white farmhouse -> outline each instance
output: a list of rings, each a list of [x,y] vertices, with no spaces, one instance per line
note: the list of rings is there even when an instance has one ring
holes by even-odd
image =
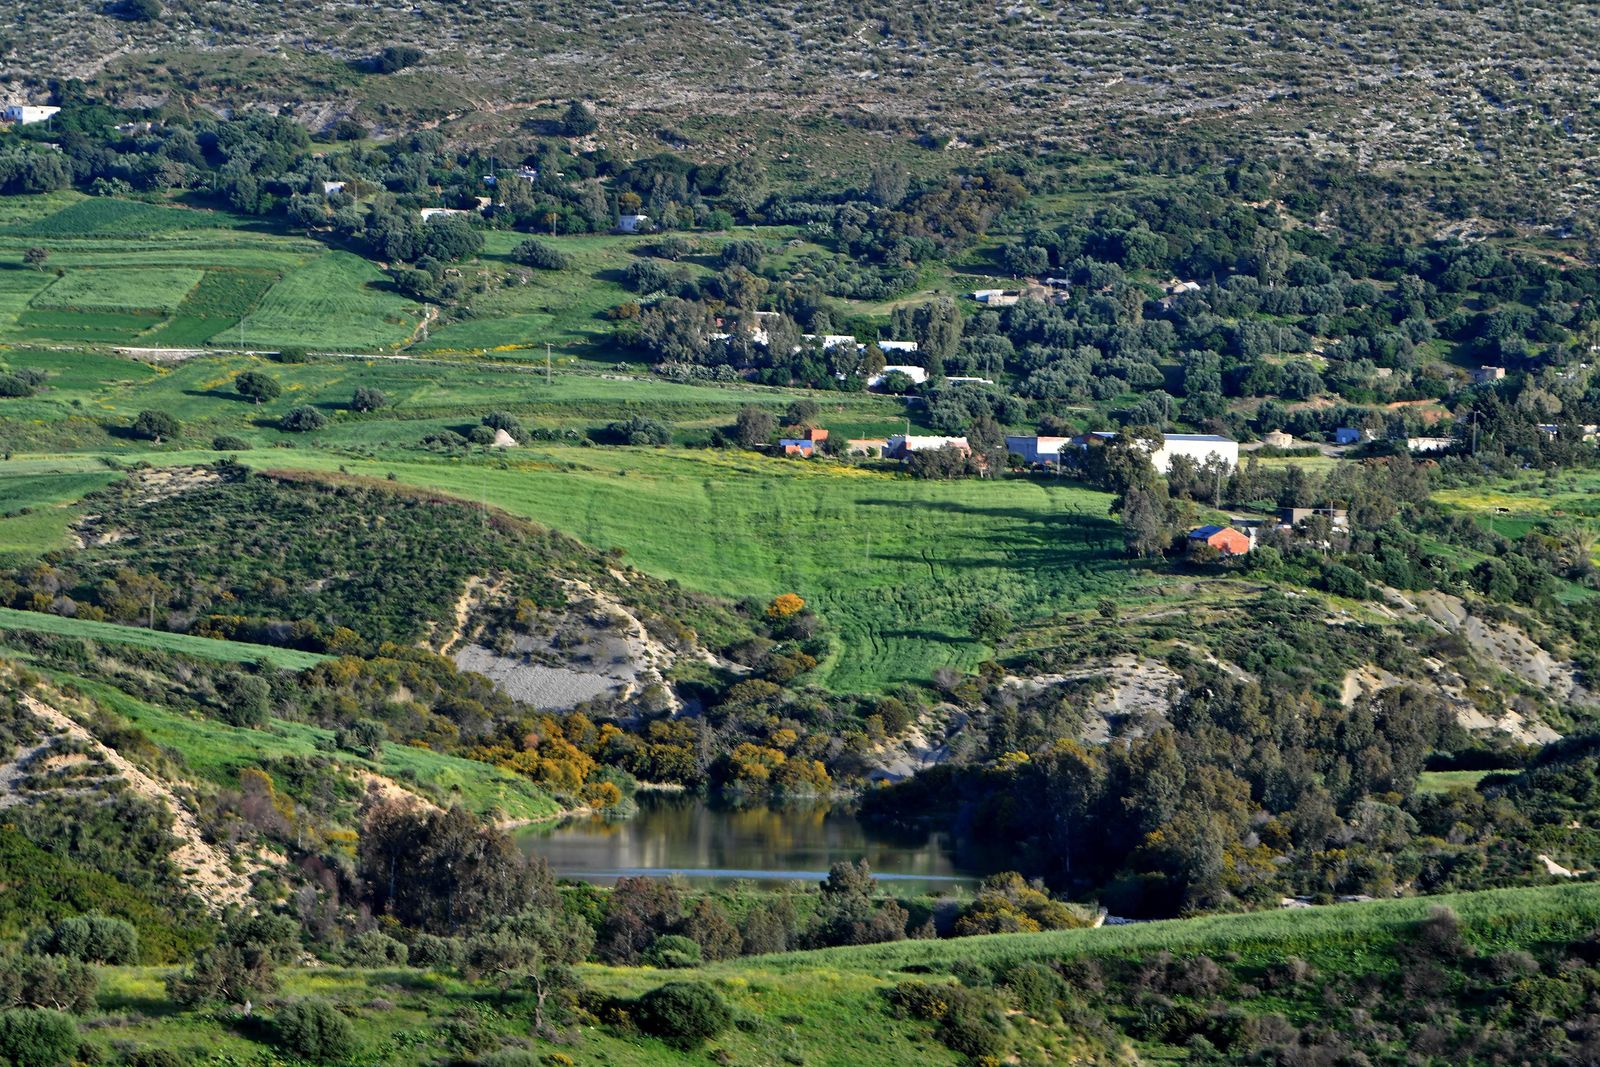
[[[46,121],[61,111],[61,107],[52,106],[34,106],[13,104],[5,107],[2,117],[5,121],[21,125],[27,125]]]
[[[650,220],[649,216],[641,214],[623,214],[618,218],[617,231],[624,233],[640,233],[648,227]]]

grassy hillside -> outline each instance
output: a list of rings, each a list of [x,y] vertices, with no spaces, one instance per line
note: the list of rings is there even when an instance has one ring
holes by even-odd
[[[321,654],[237,641],[227,641],[148,629],[144,627],[56,616],[46,613],[0,608],[0,635],[10,629],[81,638],[94,641],[129,645],[180,653],[205,659],[234,663],[263,663],[273,667],[296,670],[311,666],[330,658]]]
[[[1244,1024],[1234,1052],[1272,1044],[1271,1029],[1251,1019],[1310,1026],[1319,1018],[1336,1033],[1368,991],[1398,989],[1405,969],[1427,958],[1411,955],[1420,924],[1435,906],[1448,906],[1459,919],[1459,937],[1484,963],[1505,953],[1530,953],[1529,960],[1549,961],[1600,923],[1600,892],[1590,885],[1456,895],[1432,901],[1405,900],[1049,934],[1007,935],[759,957],[681,971],[587,966],[581,972],[595,1003],[604,998],[630,999],[671,979],[707,980],[731,1003],[738,1024],[709,1043],[712,1056],[725,1063],[848,1065],[964,1062],[925,1022],[893,1016],[885,993],[906,979],[976,985],[981,974],[1004,976],[1023,964],[1041,963],[1066,973],[1071,1009],[1012,1011],[1010,1048],[1022,1063],[1115,1062],[1131,1048],[1142,1062],[1208,1062],[1198,1045],[1180,1047],[1161,1037],[1159,1027],[1182,1009],[1201,1019],[1217,995],[1193,989],[1170,997],[1135,991],[1135,972],[1151,960],[1211,960],[1224,985],[1239,982],[1231,1010]],[[497,996],[443,975],[411,971],[321,968],[287,972],[283,995],[331,997],[354,1021],[373,1063],[421,1062],[465,1039],[487,1048],[525,1043],[525,1002]],[[138,1043],[178,1049],[207,1046],[226,1055],[247,1056],[256,1047],[252,1028],[199,1013],[165,1014],[158,970],[114,969],[105,971],[102,1012],[138,1012],[144,1017],[117,1032]],[[534,1044],[537,1051],[579,1064],[646,1065],[706,1062],[707,1049],[683,1052],[595,1018],[571,1045]],[[1488,1003],[1471,1004],[1463,980],[1484,970],[1468,957],[1446,957],[1439,963],[1446,978],[1445,1010],[1472,1024],[1494,1018],[1505,987],[1490,984]],[[1402,1049],[1423,1024],[1407,1018],[1402,997],[1373,1009],[1386,1026],[1367,1038],[1372,1049]],[[1311,979],[1273,985],[1270,976],[1287,960],[1298,960]],[[429,1024],[465,1012],[472,1035]],[[1522,982],[1553,993],[1561,981],[1549,970]],[[1323,987],[1336,991],[1332,1003],[1319,1001]],[[1453,1062],[1492,1062],[1470,1054]]]
[[[274,721],[261,729],[249,729],[179,712],[130,696],[109,685],[57,673],[56,679],[79,690],[133,725],[158,745],[177,754],[183,767],[200,779],[223,788],[236,788],[241,769],[314,758],[334,750],[333,731],[299,723]],[[411,746],[387,743],[377,759],[364,759],[347,752],[339,756],[354,771],[381,774],[443,805],[459,802],[478,815],[518,821],[548,819],[560,811],[559,805],[527,779],[488,765]],[[353,805],[361,796],[360,782],[346,800]]]

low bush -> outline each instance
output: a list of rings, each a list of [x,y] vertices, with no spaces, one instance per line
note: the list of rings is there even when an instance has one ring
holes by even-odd
[[[317,1062],[334,1062],[350,1058],[356,1050],[357,1045],[355,1031],[348,1019],[332,1004],[324,1000],[313,998],[287,1005],[280,1009],[273,1021],[273,1028],[278,1042],[283,1048],[301,1058]]]
[[[641,1030],[679,1047],[693,1048],[725,1031],[732,1024],[732,1011],[718,992],[708,984],[700,981],[674,981],[645,993],[637,1002],[633,1015]]]

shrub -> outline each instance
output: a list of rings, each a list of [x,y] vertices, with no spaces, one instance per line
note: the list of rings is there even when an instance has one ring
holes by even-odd
[[[69,1063],[73,1058],[78,1046],[77,1030],[72,1018],[59,1012],[40,1009],[24,1009],[0,1013],[0,1061],[14,1067],[55,1067]]]
[[[301,405],[293,408],[285,414],[280,423],[282,430],[293,432],[307,432],[321,429],[327,425],[328,420],[319,410],[308,405]]]
[[[405,944],[377,930],[362,933],[351,940],[349,947],[351,961],[359,966],[373,967],[390,966],[404,966],[408,962],[409,950]]]
[[[249,450],[252,446],[247,440],[237,436],[224,434],[214,437],[212,441],[212,449],[218,451],[227,451],[232,452]]]
[[[409,949],[409,963],[414,967],[433,969],[443,969],[459,965],[463,957],[462,943],[457,939],[422,933],[414,937]]]
[[[131,21],[152,22],[158,19],[163,12],[163,8],[160,0],[123,0],[118,9],[123,17]]]
[[[638,999],[633,1015],[643,1031],[682,1048],[692,1048],[726,1030],[732,1024],[732,1012],[718,992],[707,983],[696,981],[674,981],[648,992]]]
[[[520,264],[542,270],[563,270],[569,265],[569,259],[565,254],[548,244],[537,240],[529,239],[519,244],[511,253],[511,258]]]
[[[480,1067],[544,1067],[544,1062],[534,1053],[525,1049],[507,1048],[495,1051],[479,1060]]]
[[[136,1049],[124,1059],[125,1067],[188,1067],[189,1062],[180,1054],[167,1049],[158,1048]]]
[[[528,438],[526,432],[518,417],[503,411],[494,411],[483,417],[482,425],[493,430],[503,430],[520,443]],[[492,433],[489,441],[493,440]]]
[[[1060,1001],[1066,996],[1067,990],[1065,983],[1053,970],[1042,964],[1029,962],[1016,965],[1005,976],[1003,984],[1019,1008],[1035,1018],[1044,1018],[1055,1012]]]
[[[671,429],[660,421],[643,416],[634,416],[629,419],[608,424],[605,429],[605,437],[616,442],[631,445],[665,445],[671,442]]]
[[[471,427],[467,434],[466,441],[476,445],[491,445],[495,442],[497,434],[493,428],[483,425]]]
[[[301,364],[309,362],[311,356],[306,349],[296,346],[284,346],[270,356],[274,361],[283,364]]]
[[[239,395],[258,404],[263,401],[275,399],[281,395],[282,387],[276,379],[260,371],[244,371],[234,379],[235,389]]]
[[[690,938],[679,935],[665,935],[656,939],[644,956],[644,962],[650,966],[667,969],[678,969],[696,966],[702,961],[702,950],[700,945]]]
[[[68,957],[83,962],[116,965],[137,963],[139,942],[137,928],[124,920],[95,915],[86,915],[66,919],[47,929],[37,932],[29,941],[29,951]]]
[[[160,444],[163,440],[177,437],[182,430],[178,419],[169,413],[157,410],[142,410],[136,417],[131,430],[138,436]]]
[[[279,1044],[287,1050],[302,1058],[318,1062],[333,1062],[349,1058],[356,1051],[356,1035],[351,1023],[328,1001],[312,998],[288,1005],[279,1010],[273,1021],[273,1027]]]
[[[370,412],[387,406],[388,398],[382,391],[376,388],[365,386],[358,386],[354,391],[350,407],[354,410],[360,412]]]
[[[372,61],[372,67],[378,73],[385,74],[395,72],[417,64],[425,57],[425,53],[417,47],[405,45],[396,45],[384,48]]]
[[[83,962],[63,956],[9,953],[0,957],[0,1006],[37,1008],[74,1012],[85,1012],[93,1009],[98,985],[98,975],[94,968]]]

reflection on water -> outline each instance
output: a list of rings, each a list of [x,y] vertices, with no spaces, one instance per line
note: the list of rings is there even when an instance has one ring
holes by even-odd
[[[823,803],[732,808],[681,794],[641,793],[637,816],[620,822],[591,817],[568,820],[547,831],[530,833],[522,838],[523,847],[545,858],[557,876],[608,885],[625,876],[678,874],[695,881],[755,880],[761,882],[820,881],[834,862],[866,858],[877,878],[895,882],[897,891],[934,892],[974,880],[972,873],[956,866],[944,835],[924,834],[907,837],[864,826],[849,809]]]

